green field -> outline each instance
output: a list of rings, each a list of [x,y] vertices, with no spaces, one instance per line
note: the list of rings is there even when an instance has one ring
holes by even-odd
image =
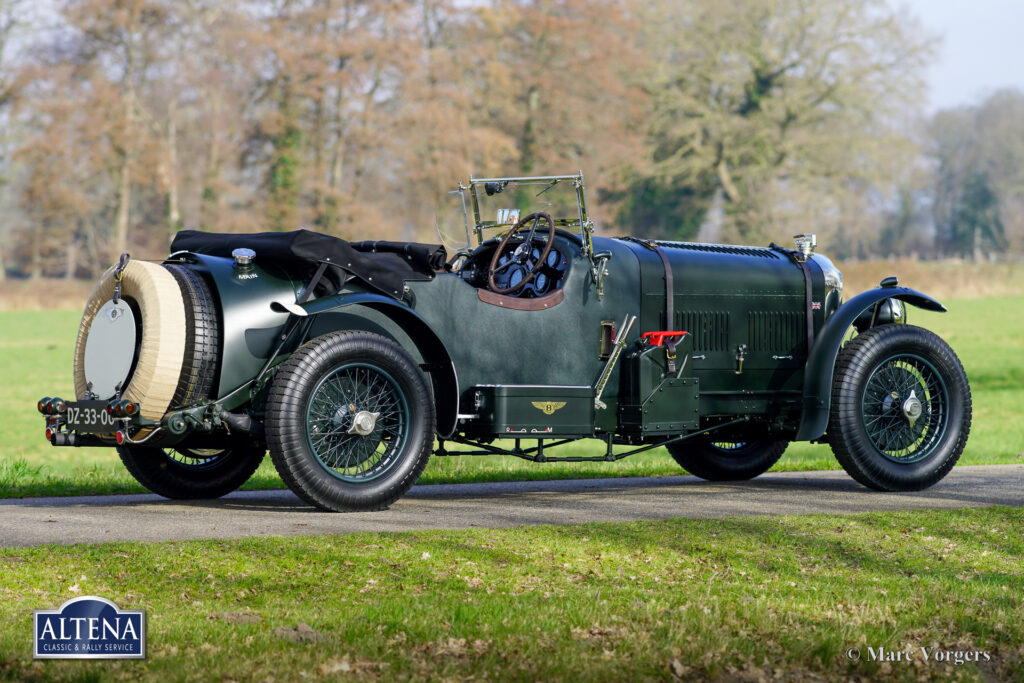
[[[32,495],[142,491],[126,473],[112,450],[53,448],[43,439],[43,421],[35,410],[35,402],[44,395],[72,396],[71,379],[72,352],[79,316],[75,311],[0,313],[0,373],[5,387],[0,400],[0,496],[13,497]],[[949,314],[934,314],[911,309],[911,322],[926,326],[943,336],[961,356],[971,382],[974,398],[974,426],[962,464],[1012,463],[1024,461],[1024,420],[1020,408],[1024,403],[1024,296],[948,300]],[[433,458],[420,481],[424,483],[516,479],[679,474],[681,470],[662,448],[618,463],[534,464],[507,457],[465,458]],[[827,446],[799,444],[791,446],[775,470],[828,469],[838,467]],[[267,460],[245,488],[264,488],[284,486]],[[598,442],[582,442],[562,449],[565,455],[599,455],[602,447]]]
[[[593,681],[698,679],[747,680],[873,680],[1021,680],[1024,675],[1024,541],[1021,509],[991,508],[954,511],[887,512],[857,515],[657,521],[620,524],[142,544],[135,543],[0,550],[0,680],[300,680],[313,679]],[[74,596],[102,595],[124,608],[148,611],[148,658],[140,661],[32,661],[31,654],[32,609],[53,609]],[[911,662],[872,662],[869,648],[911,652]],[[982,663],[935,662],[935,652],[979,653]],[[848,658],[849,648],[858,648],[860,660]]]

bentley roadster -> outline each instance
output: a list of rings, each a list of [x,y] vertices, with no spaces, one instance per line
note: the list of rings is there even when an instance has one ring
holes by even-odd
[[[37,404],[53,446],[112,446],[136,480],[166,498],[219,497],[246,482],[268,450],[281,477],[300,498],[327,511],[383,509],[405,494],[433,455],[504,454],[543,463],[560,460],[557,447],[581,439],[599,439],[604,455],[589,459],[613,461],[663,445],[688,472],[709,480],[746,480],[769,470],[792,441],[827,441],[846,472],[868,488],[903,492],[929,487],[947,474],[963,452],[972,419],[968,380],[954,351],[931,331],[907,324],[907,305],[943,312],[941,303],[890,278],[843,303],[843,277],[827,257],[814,253],[814,235],[797,235],[795,248],[716,245],[595,236],[580,175],[471,179],[454,193],[462,208],[465,244],[449,258],[444,246],[411,243],[351,242],[312,232],[228,234],[183,231],[174,239],[169,257],[158,264],[124,257],[100,279],[85,308],[74,356],[74,398],[46,397]]]

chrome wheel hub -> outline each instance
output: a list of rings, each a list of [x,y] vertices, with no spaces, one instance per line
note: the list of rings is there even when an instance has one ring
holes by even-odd
[[[902,403],[902,411],[912,427],[923,414],[923,406],[920,400],[916,397],[915,392],[912,390],[909,397]]]
[[[358,411],[353,417],[351,426],[348,430],[347,434],[356,434],[362,436],[367,436],[373,433],[376,427],[377,420],[380,416],[380,412]]]

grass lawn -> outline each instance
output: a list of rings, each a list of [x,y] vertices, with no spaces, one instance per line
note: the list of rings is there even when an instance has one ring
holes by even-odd
[[[637,523],[391,534],[37,548],[0,550],[0,678],[15,680],[90,680],[125,677],[153,680],[299,680],[338,676],[387,679],[622,680],[722,677],[733,680],[869,678],[1003,680],[1024,679],[1024,535],[1024,510],[1007,508],[872,513],[859,515],[652,521]],[[107,597],[123,608],[147,610],[148,659],[138,661],[32,661],[31,652],[32,610],[55,608],[72,597],[91,594]],[[935,652],[981,652],[982,664],[935,662]],[[911,652],[911,662],[871,661],[878,649]],[[859,661],[846,656],[849,648],[859,649]]]
[[[42,395],[71,395],[71,368],[74,340],[80,315],[72,311],[0,312],[0,377],[4,378],[5,390],[0,398],[0,497],[142,491],[124,469],[112,449],[53,449],[42,437],[44,425],[34,406]],[[1010,463],[1024,462],[1024,421],[1019,418],[1024,399],[1024,295],[947,301],[951,313],[942,315],[910,309],[911,322],[935,330],[953,346],[965,364],[974,394],[974,427],[962,464]],[[426,483],[609,476],[664,475],[682,472],[663,448],[615,463],[534,464],[503,456],[474,458],[434,458],[420,481]],[[829,469],[838,467],[827,445],[794,444],[778,464],[776,470]],[[245,488],[271,488],[283,486],[268,459]],[[602,447],[597,441],[574,444],[562,449],[562,455],[599,455]]]

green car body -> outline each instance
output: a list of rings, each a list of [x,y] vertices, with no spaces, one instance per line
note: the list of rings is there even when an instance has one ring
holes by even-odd
[[[865,344],[885,326],[905,326],[905,304],[944,311],[936,300],[890,280],[843,303],[841,274],[826,257],[814,254],[806,236],[798,249],[649,241],[593,236],[580,175],[539,178],[477,179],[460,188],[467,238],[474,232],[478,243],[459,252],[459,262],[405,283],[401,290],[389,293],[355,276],[327,296],[311,297],[312,283],[259,251],[241,267],[232,257],[182,252],[173,257],[202,278],[212,295],[220,328],[217,373],[206,399],[193,405],[172,406],[161,421],[125,421],[128,429],[165,428],[153,445],[171,451],[184,442],[198,448],[223,432],[249,431],[256,441],[266,436],[279,468],[289,469],[287,452],[277,457],[270,425],[286,423],[266,411],[297,410],[272,391],[277,375],[298,372],[287,361],[341,331],[371,335],[349,339],[382,339],[407,356],[429,390],[432,434],[445,451],[446,440],[536,460],[553,460],[543,445],[591,437],[607,442],[607,460],[620,458],[613,445],[638,451],[661,444],[673,445],[679,462],[707,478],[744,478],[770,466],[775,451],[743,456],[753,445],[829,439],[836,414],[836,391],[837,360],[855,328]],[[897,474],[921,467],[913,444],[894,452],[888,431],[865,442],[896,469],[890,479],[864,481],[872,462],[855,454],[864,435],[842,435],[854,477],[875,488],[912,488],[927,484],[963,446],[969,426],[969,387],[927,351],[901,352],[897,341],[884,373],[875,372],[857,400],[866,407],[874,382],[901,397],[884,397],[885,423],[908,438],[931,439],[937,466],[904,482]],[[516,237],[501,232],[503,222],[484,220],[482,202],[511,188],[570,188],[577,201],[547,226],[525,222]],[[296,482],[297,494],[326,509],[366,509],[388,504],[412,485],[409,475],[366,498],[350,486],[371,486],[356,476],[340,494],[310,492],[323,482]],[[357,422],[381,419],[353,404],[333,419],[357,440]],[[382,390],[411,401],[390,365],[367,363],[380,372]],[[75,445],[106,440],[110,435],[80,434]],[[703,444],[694,454],[680,450],[694,437]],[[516,276],[520,272],[520,290],[501,294]],[[316,456],[316,441],[311,436],[301,447]],[[661,346],[651,332],[673,332]],[[319,456],[313,459],[330,476],[332,468]],[[928,367],[943,381],[941,393]],[[405,426],[416,417],[406,409]],[[712,463],[703,470],[695,457]],[[959,428],[955,440],[944,430]]]

